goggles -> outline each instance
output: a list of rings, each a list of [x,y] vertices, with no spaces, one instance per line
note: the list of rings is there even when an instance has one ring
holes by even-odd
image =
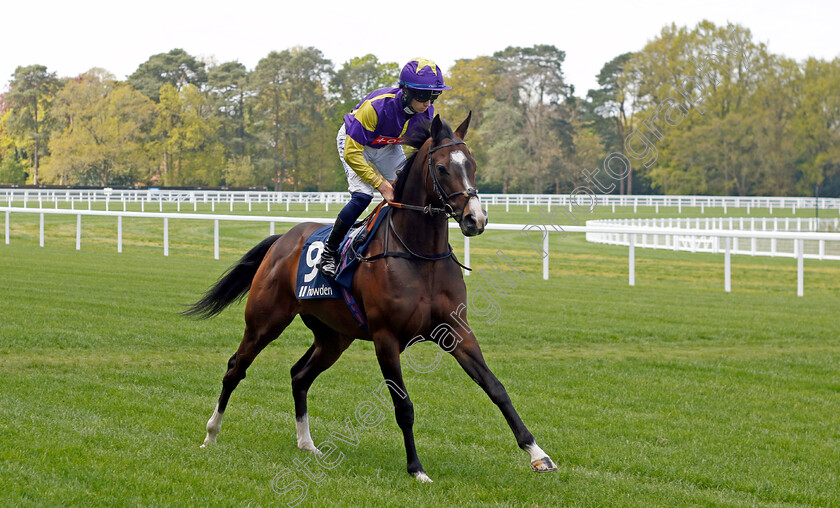
[[[432,103],[438,98],[439,98],[442,92],[441,90],[433,90],[413,89],[409,89],[410,91],[409,95],[411,99],[421,102],[431,101]]]

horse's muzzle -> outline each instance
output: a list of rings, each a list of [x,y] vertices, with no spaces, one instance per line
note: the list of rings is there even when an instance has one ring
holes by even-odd
[[[460,225],[464,236],[476,236],[484,232],[485,227],[488,221],[486,214],[482,211],[478,214],[472,212],[465,214],[462,218]]]

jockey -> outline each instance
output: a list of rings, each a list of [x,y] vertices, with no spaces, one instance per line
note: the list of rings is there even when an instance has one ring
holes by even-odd
[[[403,149],[399,143],[408,130],[431,121],[434,116],[433,103],[443,91],[452,88],[445,85],[442,71],[433,61],[416,57],[404,66],[399,77],[399,88],[385,88],[372,91],[345,117],[336,139],[339,156],[347,178],[351,199],[340,212],[329,237],[317,266],[325,275],[334,278],[338,270],[338,249],[344,237],[361,214],[371,202],[376,189],[387,202],[395,199],[392,183],[396,178],[397,171],[406,159]]]

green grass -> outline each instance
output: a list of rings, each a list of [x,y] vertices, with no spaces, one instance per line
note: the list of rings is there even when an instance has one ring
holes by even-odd
[[[723,292],[723,256],[637,249],[636,287],[627,285],[627,248],[587,244],[580,235],[552,239],[550,281],[541,280],[541,260],[516,233],[491,232],[471,242],[473,274],[466,279],[469,289],[493,289],[478,273],[500,249],[527,275],[504,297],[496,295],[500,316],[492,325],[473,313],[470,318],[491,368],[505,385],[522,418],[560,469],[553,474],[533,474],[499,411],[450,357],[427,375],[404,369],[416,413],[415,432],[420,458],[435,483],[421,485],[406,474],[402,438],[391,413],[373,430],[358,429],[359,445],[335,441],[345,458],[328,472],[309,462],[324,477],[317,484],[295,469],[295,461],[310,458],[296,447],[289,369],[312,342],[308,331],[298,320],[256,360],[231,400],[217,446],[199,450],[227,362],[242,334],[242,304],[209,321],[187,321],[176,313],[195,298],[231,263],[268,233],[266,224],[222,223],[221,261],[212,259],[212,229],[204,222],[170,220],[171,256],[163,257],[161,220],[124,219],[125,252],[116,254],[116,220],[84,217],[82,251],[75,250],[75,217],[46,216],[46,248],[38,247],[38,217],[13,214],[11,245],[0,244],[0,492],[0,505],[97,506],[284,506],[288,499],[271,490],[273,477],[286,468],[309,487],[303,506],[697,506],[840,505],[840,389],[839,262],[805,260],[805,297],[797,298],[794,260],[733,256],[733,293]],[[357,342],[313,385],[309,399],[312,434],[317,444],[346,429],[345,421],[371,395],[381,378],[371,343]],[[540,220],[532,212],[490,208],[495,223]],[[421,345],[418,362],[433,359],[432,345]],[[309,215],[323,217],[337,212],[312,207]],[[614,217],[606,207],[591,218]],[[653,210],[639,210],[638,216],[656,216]],[[463,239],[453,236],[452,245],[459,250]],[[632,217],[632,209],[614,215]]]

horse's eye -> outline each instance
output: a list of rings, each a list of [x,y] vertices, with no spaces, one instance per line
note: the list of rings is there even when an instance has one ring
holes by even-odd
[[[448,172],[448,171],[447,167],[441,164],[437,164],[436,168],[440,173],[447,174]]]

